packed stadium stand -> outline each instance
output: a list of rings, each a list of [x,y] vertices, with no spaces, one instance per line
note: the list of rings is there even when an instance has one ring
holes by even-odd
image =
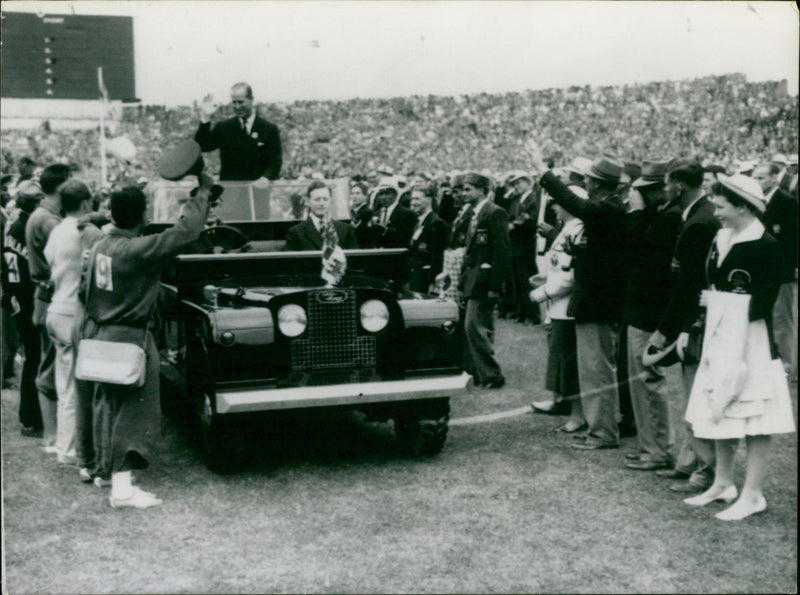
[[[292,103],[259,105],[260,113],[280,127],[284,148],[283,178],[294,179],[321,173],[327,178],[364,174],[386,163],[397,173],[426,172],[436,173],[469,168],[497,172],[529,167],[521,147],[528,133],[536,137],[559,166],[577,155],[594,156],[607,151],[625,159],[641,160],[649,157],[697,156],[705,163],[717,163],[731,168],[739,161],[798,152],[798,97],[787,94],[785,82],[749,82],[740,74],[612,87],[582,87],[464,96],[423,96],[337,101],[297,101]],[[108,137],[126,135],[137,148],[137,158],[126,168],[112,158],[109,179],[151,177],[162,151],[194,133],[199,118],[196,107],[171,108],[153,105],[127,107],[110,126]],[[99,169],[98,129],[80,131],[52,130],[46,121],[30,130],[2,130],[2,174],[14,170],[15,159],[28,155],[41,164],[57,161],[69,163],[89,181]],[[206,162],[212,172],[219,166],[214,155]]]

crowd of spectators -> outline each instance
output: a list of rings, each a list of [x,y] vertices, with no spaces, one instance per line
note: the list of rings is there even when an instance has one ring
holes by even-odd
[[[694,494],[683,501],[697,508],[718,500],[735,503],[715,517],[737,521],[767,509],[761,488],[770,435],[795,432],[786,375],[797,378],[797,98],[788,97],[784,83],[749,83],[739,75],[621,87],[578,88],[455,98],[421,97],[261,106],[261,113],[283,131],[283,178],[311,180],[306,198],[291,196],[291,216],[304,220],[288,230],[286,249],[409,248],[411,289],[453,296],[461,305],[466,369],[482,389],[501,389],[506,381],[494,356],[494,314],[550,324],[550,356],[545,384],[553,399],[532,403],[535,413],[571,416],[559,430],[576,435],[572,448],[579,450],[617,449],[625,435],[626,407],[636,448],[625,454],[626,467],[688,481],[670,486],[674,492]],[[23,311],[19,286],[30,262],[26,283],[36,289],[26,361],[41,353],[35,384],[22,377],[32,399],[37,395],[42,420],[30,423],[19,408],[22,435],[41,436],[62,464],[79,465],[81,479],[104,487],[111,476],[111,505],[144,508],[162,503],[154,495],[132,487],[130,471],[142,465],[122,459],[102,466],[76,446],[74,414],[63,407],[81,397],[63,383],[51,352],[66,353],[70,337],[53,326],[66,313],[57,298],[67,260],[76,297],[81,263],[77,217],[101,206],[105,196],[67,178],[76,170],[89,179],[97,168],[97,132],[57,132],[44,125],[34,133],[3,131],[3,173],[20,172],[3,178],[4,279],[4,324]],[[140,149],[132,162],[112,159],[111,184],[129,187],[109,194],[113,225],[100,242],[113,253],[112,236],[134,236],[144,229],[146,200],[142,189],[163,151],[192,134],[194,110],[138,106],[113,123],[112,136],[124,136]],[[678,454],[671,441],[677,421],[669,418],[662,367],[680,362],[691,438]],[[147,330],[158,284],[158,275],[148,278],[147,297],[137,296],[141,269],[124,285],[115,278],[119,298],[138,315],[128,327]],[[175,242],[155,259],[162,264],[196,237],[209,215],[204,196],[193,208],[191,227],[182,216],[174,226]],[[350,178],[350,223],[330,220],[331,190],[321,178]],[[739,438],[748,444],[747,478],[740,494],[733,482],[733,458]],[[706,325],[701,354],[689,359],[690,333],[700,322]],[[38,182],[30,178],[36,163],[47,164]],[[135,197],[135,218],[124,218],[130,197]],[[207,155],[210,173],[218,170],[218,156]],[[203,194],[211,193],[212,179],[202,175]],[[157,382],[149,392],[153,408],[157,403]],[[545,303],[545,309],[530,308],[530,302]],[[156,352],[148,338],[148,356]]]
[[[688,80],[607,87],[576,87],[497,94],[450,96],[423,96],[335,101],[303,101],[259,105],[259,112],[281,130],[284,159],[282,179],[310,178],[315,173],[327,178],[351,177],[388,164],[397,173],[429,172],[435,174],[456,169],[497,172],[528,167],[522,145],[529,132],[542,139],[544,152],[555,159],[555,165],[565,165],[574,155],[596,155],[607,151],[627,160],[639,161],[654,155],[690,156],[734,170],[738,162],[764,159],[776,153],[797,153],[798,99],[787,94],[786,82],[748,82],[743,75],[736,74]],[[126,106],[109,127],[108,137],[126,135],[139,150],[130,165],[110,158],[109,183],[152,176],[163,150],[190,136],[196,125],[198,106],[171,108],[153,105]],[[27,154],[39,163],[66,162],[86,180],[99,179],[98,130],[51,130],[47,123],[34,130],[3,130],[1,174],[17,170],[13,161]],[[220,169],[217,154],[206,159],[211,174]]]

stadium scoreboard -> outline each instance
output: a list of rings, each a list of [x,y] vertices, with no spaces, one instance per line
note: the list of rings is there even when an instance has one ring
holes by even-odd
[[[76,15],[55,15],[2,12],[2,60],[0,64],[0,97],[9,98],[96,99],[100,97],[97,69],[103,67],[103,79],[111,100],[136,100],[135,83],[133,25],[133,17]]]

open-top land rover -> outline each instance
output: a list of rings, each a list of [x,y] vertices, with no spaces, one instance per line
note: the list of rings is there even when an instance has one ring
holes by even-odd
[[[183,407],[198,420],[204,458],[211,469],[226,470],[234,454],[237,432],[261,415],[339,408],[361,410],[373,421],[393,420],[396,437],[413,455],[437,454],[446,442],[450,398],[469,390],[472,378],[462,369],[462,339],[457,305],[449,299],[409,292],[403,288],[409,258],[405,249],[346,250],[346,274],[335,287],[322,280],[322,252],[286,252],[282,240],[292,221],[238,221],[210,227],[202,234],[196,253],[181,255],[163,280],[159,305],[162,324],[159,336],[162,377],[178,388]]]

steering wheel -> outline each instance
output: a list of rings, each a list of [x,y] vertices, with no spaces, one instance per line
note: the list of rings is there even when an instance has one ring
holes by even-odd
[[[205,229],[200,234],[199,241],[210,248],[212,253],[222,253],[234,251],[242,251],[248,245],[249,241],[247,237],[240,231],[234,227],[225,225],[215,225]]]

